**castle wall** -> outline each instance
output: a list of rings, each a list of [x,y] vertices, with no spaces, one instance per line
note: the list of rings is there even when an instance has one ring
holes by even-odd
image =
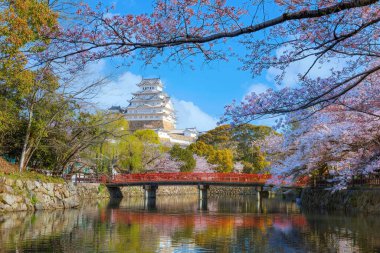
[[[174,128],[174,124],[171,123],[166,121],[160,120],[145,120],[143,121],[129,121],[129,126],[130,130],[134,131],[140,129],[156,129],[161,128],[167,130],[173,130]]]

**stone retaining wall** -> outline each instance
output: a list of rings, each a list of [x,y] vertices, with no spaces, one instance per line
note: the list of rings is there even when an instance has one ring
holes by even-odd
[[[240,195],[252,195],[256,194],[255,188],[253,187],[238,187],[218,186],[210,186],[209,190],[208,195],[212,196],[217,195],[227,195],[231,196]]]
[[[254,187],[234,187],[214,186],[210,186],[208,193],[209,196],[222,195],[228,195],[232,196],[237,195],[251,195],[256,194]],[[158,196],[163,195],[177,195],[194,194],[198,194],[197,186],[159,186],[156,193]],[[143,196],[144,194],[143,188],[140,186],[130,186],[128,187],[122,187],[121,190],[124,197],[129,196]]]
[[[47,183],[36,181],[5,178],[0,178],[0,212],[9,211],[42,210],[40,209],[60,209],[78,207],[81,198],[90,198],[94,199],[101,198],[108,198],[109,194],[105,186],[97,184],[81,184],[75,185],[72,183],[64,183],[60,184],[54,183]]]
[[[157,196],[172,195],[180,195],[193,194],[197,194],[198,192],[197,186],[159,186],[156,192]],[[140,186],[131,186],[127,187],[122,187],[121,190],[124,197],[131,196],[142,196],[144,195],[144,191],[142,187]]]
[[[333,193],[327,190],[317,189],[313,189],[309,188],[302,191],[301,198],[301,203],[302,207],[308,210],[316,210],[339,211],[351,212],[356,213],[360,212],[361,213],[380,214],[380,189],[376,188],[372,189],[355,189],[338,191]]]

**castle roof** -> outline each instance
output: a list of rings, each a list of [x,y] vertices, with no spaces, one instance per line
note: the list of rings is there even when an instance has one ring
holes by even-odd
[[[160,79],[158,78],[150,78],[146,79],[142,79],[142,81],[138,84],[136,85],[140,87],[149,85],[150,86],[158,86],[163,87],[163,85]]]

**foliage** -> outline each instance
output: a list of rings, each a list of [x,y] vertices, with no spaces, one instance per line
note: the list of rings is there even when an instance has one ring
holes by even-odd
[[[106,191],[107,191],[107,187],[103,184],[99,184],[98,189],[98,193],[100,194]]]
[[[231,130],[231,126],[227,124],[226,125],[222,125],[208,131],[200,136],[199,135],[198,141],[206,144],[214,146],[216,148],[220,148],[220,149],[233,147],[234,144],[232,138]]]
[[[205,157],[206,158],[208,163],[212,164],[217,165],[214,169],[220,172],[231,172],[233,168],[233,155],[231,150],[227,149],[221,149],[219,150],[214,148],[213,146],[206,144],[202,141],[197,141],[189,146],[189,150],[191,150],[195,154],[201,157]]]
[[[57,64],[51,64],[47,62],[40,62],[35,58],[36,54],[43,54],[50,41],[45,35],[49,32],[56,31],[58,14],[50,9],[48,2],[36,0],[20,0],[12,1],[2,0],[0,4],[1,15],[0,20],[0,105],[2,109],[0,113],[0,153],[9,155],[18,158],[20,172],[31,166],[50,169],[59,174],[70,163],[78,159],[78,154],[90,146],[107,132],[101,131],[98,124],[103,124],[97,115],[93,115],[87,112],[82,108],[86,103],[92,90],[99,82],[88,84],[84,81],[81,85],[77,85],[76,73],[60,73]],[[31,62],[38,64],[38,66],[30,67]]]
[[[214,153],[214,147],[200,140],[196,142],[191,144],[189,147],[190,150],[194,153],[200,156],[206,156],[206,157],[210,156],[213,151]]]
[[[0,0],[0,33],[1,43],[0,45],[1,53],[11,58],[19,56],[21,55],[20,49],[24,49],[24,52],[33,51],[40,51],[40,50],[37,44],[31,44],[31,42],[37,42],[39,41],[47,43],[47,37],[42,35],[49,31],[55,31],[56,28],[58,15],[50,9],[48,4],[46,1],[32,0]],[[28,46],[26,51],[25,48],[26,46]]]
[[[25,68],[28,63],[28,53],[37,52],[42,50],[38,48],[38,43],[48,43],[46,37],[41,35],[42,30],[56,31],[57,18],[57,14],[51,11],[49,7],[45,1],[29,0],[17,0],[13,1],[5,0],[1,0],[0,3],[0,109],[0,146],[6,145],[2,141],[8,137],[6,133],[14,133],[19,124],[18,119],[15,115],[25,113],[23,105],[26,99],[35,92],[36,80],[41,71],[33,71]]]
[[[31,0],[17,0],[13,1],[5,0],[1,0],[0,3],[0,107],[3,108],[0,112],[0,139],[6,138],[3,132],[12,131],[16,123],[15,114],[18,114],[21,109],[18,105],[18,100],[28,94],[34,83],[33,82],[35,72],[25,69],[28,59],[27,54],[41,51],[37,43],[48,43],[46,37],[41,35],[41,31],[55,31],[57,22],[57,14],[51,11],[49,7],[45,1]],[[16,89],[20,92],[15,93],[11,91]]]
[[[36,196],[34,195],[32,195],[30,199],[32,205],[36,205],[34,204],[38,203],[38,200]]]
[[[267,168],[268,168],[270,164],[267,160],[265,155],[262,151],[261,153],[260,147],[256,146],[252,146],[252,154],[246,159],[242,158],[244,159],[241,160],[243,164],[243,173],[259,173],[263,171]]]
[[[105,138],[99,143],[93,147],[92,151],[86,156],[88,160],[93,160],[93,157],[96,157],[96,165],[98,171],[110,173],[113,168],[121,172],[130,172],[135,173],[144,171],[153,164],[156,160],[160,158],[165,150],[165,148],[160,144],[158,136],[153,130],[138,130],[131,134],[129,132],[128,123],[122,115],[119,115],[117,120],[105,126],[108,132],[113,134]]]
[[[171,157],[178,161],[182,162],[182,165],[180,165],[180,171],[183,172],[192,172],[194,169],[196,165],[196,161],[193,156],[193,154],[191,150],[186,148],[182,148],[177,144],[175,144],[171,149],[169,152]]]
[[[196,143],[191,145],[190,147],[196,154],[207,157],[211,154],[213,149],[227,149],[231,151],[235,161],[242,162],[244,166],[243,172],[248,173],[257,173],[262,171],[270,165],[265,159],[265,155],[255,143],[258,141],[275,132],[272,128],[265,126],[257,126],[249,124],[243,124],[238,126],[233,127],[230,125],[221,125],[201,135]]]
[[[217,165],[218,166],[214,169],[218,172],[230,172],[232,171],[234,166],[233,159],[232,151],[227,149],[224,149],[220,150],[215,150],[209,155],[207,160],[209,163]]]

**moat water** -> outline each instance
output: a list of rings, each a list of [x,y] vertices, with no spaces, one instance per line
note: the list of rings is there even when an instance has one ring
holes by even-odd
[[[157,252],[300,252],[380,252],[380,219],[376,216],[310,213],[302,212],[294,202],[286,202],[278,198],[262,200],[261,205],[254,196],[209,198],[206,210],[200,210],[197,196],[188,195],[176,197],[158,197],[155,210],[145,210],[143,198],[126,198],[118,205],[114,203],[111,205],[106,202],[94,203],[87,201],[79,209],[0,214],[0,252],[144,252],[148,253]]]

